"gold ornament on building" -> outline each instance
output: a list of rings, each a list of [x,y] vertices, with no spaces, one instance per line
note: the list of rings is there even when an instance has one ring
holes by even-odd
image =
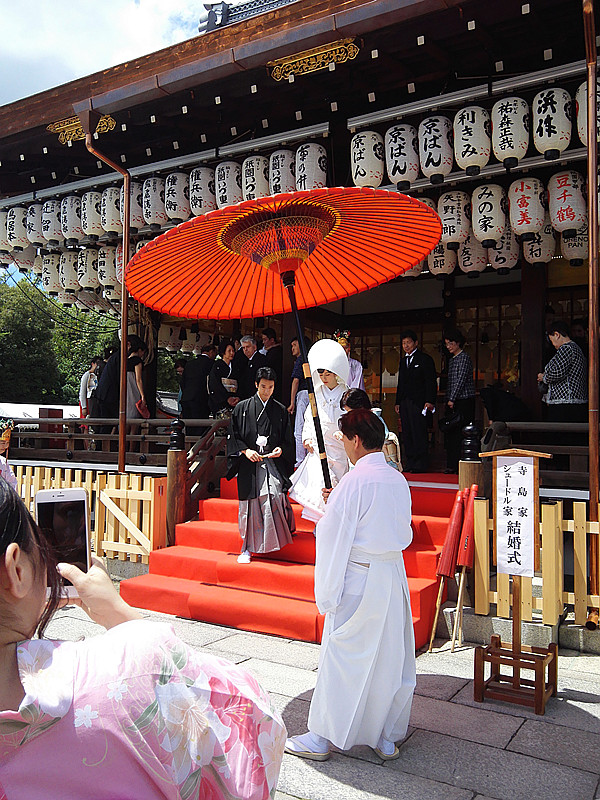
[[[59,134],[59,140],[61,144],[65,144],[70,141],[82,140],[85,139],[85,134],[78,116],[73,116],[51,124],[46,127],[48,131]],[[109,115],[104,115],[100,119],[96,128],[95,133],[99,134],[111,131],[116,127],[116,121]]]
[[[267,66],[273,79],[277,81],[286,80],[292,75],[299,76],[326,69],[332,64],[341,64],[356,58],[360,49],[354,38],[346,38],[283,58],[267,62]]]

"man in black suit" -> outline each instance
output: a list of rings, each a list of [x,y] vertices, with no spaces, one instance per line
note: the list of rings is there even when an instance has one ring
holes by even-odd
[[[187,361],[181,379],[181,419],[207,419],[210,415],[208,396],[207,380],[215,359],[217,351],[215,344],[207,344],[202,347],[200,356]],[[191,427],[186,431],[191,435],[202,435],[205,429],[201,427]]]
[[[238,379],[238,394],[241,400],[250,398],[256,394],[256,374],[258,369],[263,366],[267,366],[267,357],[258,351],[256,339],[250,335],[246,335],[241,338],[241,348],[244,355],[241,359],[240,364],[240,373]]]
[[[269,327],[262,331],[262,339],[263,347],[261,351],[266,356],[266,365],[274,369],[277,377],[274,395],[274,399],[283,403],[283,382],[282,378],[283,366],[283,349],[281,344],[277,342],[275,329]]]
[[[428,471],[428,435],[427,414],[434,410],[437,391],[436,373],[433,359],[418,348],[417,334],[413,330],[407,329],[401,333],[402,348],[404,353],[399,365],[395,410],[400,416],[404,449],[404,471],[416,473]]]

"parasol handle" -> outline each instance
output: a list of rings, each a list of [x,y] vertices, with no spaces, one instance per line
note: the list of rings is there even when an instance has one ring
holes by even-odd
[[[308,360],[303,331],[299,316],[295,294],[295,275],[292,270],[281,275],[282,283],[288,293],[297,328],[298,341],[303,361],[303,372],[306,380],[319,454],[323,474],[325,489],[331,489],[332,487],[325,449],[325,445],[314,391],[314,386]]]

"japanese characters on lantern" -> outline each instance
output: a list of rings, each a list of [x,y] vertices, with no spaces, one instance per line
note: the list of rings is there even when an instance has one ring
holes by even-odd
[[[93,248],[84,248],[79,251],[77,261],[77,278],[80,288],[87,290],[94,290],[100,288],[100,284],[98,270],[98,251]]]
[[[95,241],[105,233],[101,223],[101,204],[102,196],[100,192],[94,191],[89,191],[83,194],[81,204],[81,225],[84,235],[88,237],[91,241]]]
[[[461,243],[458,252],[458,262],[461,270],[466,273],[471,277],[475,278],[486,269],[488,261],[487,252],[486,248],[479,242],[471,231],[465,242]]]
[[[215,170],[216,192],[217,207],[221,208],[239,203],[243,200],[242,191],[242,182],[241,165],[233,161],[227,161],[219,164]]]
[[[381,184],[383,179],[385,163],[383,139],[379,133],[372,131],[363,131],[354,135],[351,141],[351,169],[354,186],[378,188]]]
[[[216,198],[215,171],[209,167],[198,167],[191,171],[189,180],[190,192],[190,203],[192,215],[197,216],[208,212],[217,208]]]
[[[296,188],[295,171],[295,154],[292,150],[280,149],[271,154],[269,161],[269,193],[272,195],[282,193],[294,192]]]
[[[471,219],[471,201],[467,193],[460,191],[451,191],[441,195],[438,202],[437,212],[442,223],[442,231],[441,242],[450,250],[457,251],[460,244],[466,240],[469,234]]]
[[[27,237],[27,208],[20,206],[13,206],[8,210],[6,224],[7,237],[9,244],[11,250],[23,250],[27,248],[30,243]]]
[[[108,187],[102,192],[101,207],[101,223],[102,227],[106,233],[114,236],[122,234],[123,228],[120,213],[120,189],[117,187]]]
[[[497,569],[498,573],[534,577],[534,555],[535,491],[533,457],[522,457],[496,456],[496,519]]]
[[[583,191],[584,181],[579,172],[572,170],[565,170],[551,176],[548,184],[549,208],[551,221],[554,228],[568,238],[575,235],[576,231],[587,221],[587,210]]]
[[[269,192],[269,161],[266,157],[258,155],[253,155],[246,158],[242,164],[242,191],[244,200],[253,200],[259,197],[268,196]]]
[[[495,247],[500,240],[506,226],[506,213],[508,209],[504,189],[498,184],[485,184],[473,190],[472,197],[472,229],[474,237],[486,248]]]
[[[182,172],[176,172],[168,175],[165,182],[165,211],[170,220],[176,223],[180,223],[188,219],[191,213],[189,195],[189,179],[187,174]]]
[[[142,183],[132,181],[130,185],[130,233],[135,234],[145,223],[143,213],[143,187]],[[124,220],[124,187],[121,187],[119,209],[121,224]]]
[[[532,239],[534,235],[540,231],[543,225],[547,206],[545,189],[541,181],[536,178],[525,177],[517,179],[510,185],[508,193],[509,211],[509,217],[512,230],[524,240]]]
[[[587,147],[588,142],[587,127],[587,82],[584,81],[578,88],[575,98],[576,122],[578,135],[582,144]],[[600,86],[597,86],[596,102],[597,124],[597,139],[600,143]]]
[[[301,191],[323,188],[327,185],[327,152],[324,146],[316,143],[306,143],[299,146],[296,151],[295,162],[295,170],[296,190]]]
[[[555,252],[556,246],[556,241],[554,237],[554,232],[548,211],[546,211],[542,227],[538,233],[534,234],[532,238],[524,241],[522,246],[524,259],[529,263],[538,265],[548,263],[552,258]]]
[[[145,180],[143,184],[143,214],[145,222],[153,230],[158,230],[169,221],[165,208],[165,183],[164,179],[156,177],[150,177]]]
[[[516,167],[519,161],[526,155],[529,143],[529,131],[530,125],[528,104],[520,97],[509,97],[501,100],[494,104],[491,115],[492,131],[492,145],[494,156],[508,169]]]
[[[487,254],[490,265],[499,275],[505,275],[516,266],[519,260],[519,245],[515,234],[509,224],[506,224],[503,235],[496,247],[488,249]]]
[[[564,258],[574,267],[583,265],[589,254],[588,225],[587,220],[577,231],[575,235],[567,238],[561,236],[561,252]]]
[[[457,251],[448,249],[445,245],[440,242],[430,253],[427,260],[430,273],[437,277],[441,277],[452,274],[457,264]]]
[[[543,154],[546,160],[556,160],[569,145],[571,138],[572,102],[569,94],[565,89],[549,87],[539,92],[533,100],[533,138],[536,149]]]
[[[42,233],[45,240],[52,246],[58,246],[60,241],[62,241],[61,212],[61,201],[53,199],[45,201],[42,207]]]
[[[78,250],[68,250],[60,255],[59,264],[59,279],[62,287],[66,292],[71,293],[77,292],[80,288],[77,278],[77,270]]]
[[[399,191],[404,191],[410,188],[411,184],[419,177],[419,158],[417,130],[410,124],[399,124],[387,129],[385,136],[385,150],[386,168],[389,181],[394,184]]]
[[[451,173],[453,164],[452,122],[446,116],[429,116],[420,123],[418,131],[420,164],[422,172],[434,185],[443,183],[445,177]]]
[[[28,206],[27,211],[26,223],[27,237],[30,243],[36,247],[40,247],[45,246],[45,243],[42,230],[42,203],[34,203]]]
[[[478,175],[482,167],[486,166],[489,160],[491,152],[491,127],[490,116],[486,109],[476,106],[470,106],[459,110],[455,117],[453,126],[454,136],[454,153],[456,162],[460,168],[465,170],[467,175],[471,176]]]
[[[42,276],[42,284],[45,291],[51,296],[55,296],[63,289],[59,277],[59,272],[60,254],[52,252],[43,255]]]

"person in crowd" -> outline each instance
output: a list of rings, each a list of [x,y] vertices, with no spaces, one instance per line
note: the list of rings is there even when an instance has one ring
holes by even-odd
[[[103,419],[119,418],[120,372],[120,349],[114,349],[114,352],[110,355],[101,372],[96,391],[99,415]],[[126,338],[128,357],[134,346],[138,349],[141,340],[137,335],[131,334]],[[108,425],[103,427],[100,432],[109,434],[116,432],[116,427]]]
[[[418,347],[417,334],[411,329],[406,329],[401,334],[401,342],[403,353],[399,365],[395,409],[400,418],[404,456],[405,471],[413,473],[424,473],[428,471],[429,463],[428,423],[435,408],[437,389],[436,371],[433,359]]]
[[[262,339],[263,347],[260,352],[266,356],[266,365],[274,369],[277,377],[277,381],[275,391],[275,399],[283,403],[283,386],[282,382],[283,370],[283,350],[282,345],[277,341],[275,329],[269,327],[262,330]]]
[[[181,414],[182,379],[187,359],[181,358],[177,358],[174,362],[174,367],[177,377],[179,385],[179,389],[177,399],[178,412]]]
[[[234,347],[231,341],[222,338],[219,344],[219,358],[215,359],[208,378],[209,405],[214,418],[223,418],[231,416],[232,411],[239,401],[238,383],[233,371],[232,363],[235,353]]]
[[[462,439],[462,428],[473,421],[475,412],[475,389],[473,377],[473,367],[470,357],[463,350],[466,341],[462,333],[457,330],[449,330],[444,335],[445,346],[450,356],[448,367],[448,374],[446,394],[446,406],[449,411],[459,415],[459,420],[444,434],[444,443],[446,450],[447,464],[446,473],[457,473]]]
[[[589,360],[588,355],[589,348],[588,329],[588,324],[587,319],[582,318],[572,320],[570,331],[570,337],[581,349],[587,362]]]
[[[208,419],[210,414],[208,388],[208,376],[212,368],[218,350],[214,344],[210,343],[202,346],[200,356],[191,359],[186,362],[181,381],[181,415],[184,420],[193,419]],[[189,434],[200,436],[205,432],[205,428],[192,426],[187,429]]]
[[[127,419],[141,419],[144,415],[140,409],[147,409],[147,405],[143,381],[143,372],[144,360],[147,356],[148,349],[146,345],[138,336],[128,338],[128,343],[130,350],[126,365],[127,381],[127,402],[126,415]],[[129,425],[127,433],[132,434],[137,431],[138,425]]]
[[[548,409],[548,422],[587,422],[588,384],[587,364],[580,347],[570,338],[568,325],[560,320],[556,320],[548,326],[547,332],[549,340],[555,350],[555,354],[546,365],[544,371],[538,374],[537,380],[549,388],[543,397]]]
[[[291,377],[290,404],[287,411],[291,414],[295,414],[294,423],[294,435],[296,447],[296,456],[295,467],[297,468],[306,456],[306,451],[302,442],[302,431],[304,423],[304,415],[309,403],[307,382],[303,372],[303,360],[299,341],[296,336],[291,342],[291,353],[295,359]],[[307,353],[312,345],[308,337],[304,337],[305,348]]]
[[[99,380],[103,370],[111,356],[113,355],[116,349],[114,346],[109,346],[104,348],[102,360],[100,362],[97,366],[96,372],[96,376],[98,380]]]
[[[383,418],[381,408],[372,406],[369,397],[365,391],[356,388],[352,388],[343,393],[340,403],[344,413],[359,408],[370,409],[381,421],[384,427],[384,432],[385,436],[383,450],[384,456],[389,466],[401,470],[402,466],[399,443],[395,434],[389,431],[388,427]],[[335,434],[341,442],[343,438],[340,430]]]
[[[0,479],[0,797],[40,800],[52,797],[131,797],[158,800],[169,798],[213,798],[217,800],[262,800],[275,794],[286,733],[280,717],[256,679],[244,669],[218,657],[195,651],[178,638],[170,624],[148,621],[120,597],[98,558],[86,574],[72,564],[56,564],[43,531],[38,527],[15,492]],[[60,601],[62,578],[71,581],[79,594],[79,602],[93,620],[107,629],[105,633],[74,642],[33,639],[36,630],[40,638]]]
[[[326,614],[316,685],[310,707],[307,733],[289,738],[286,743],[286,753],[320,761],[329,758],[330,743],[343,750],[362,744],[375,748],[377,755],[385,760],[398,758],[399,750],[395,743],[406,736],[416,678],[415,647],[408,586],[402,552],[412,541],[410,492],[405,477],[387,466],[382,452],[384,429],[380,420],[368,409],[354,409],[340,418],[344,449],[348,458],[355,466],[330,493],[324,515],[316,527],[315,599],[320,612]]]
[[[237,476],[239,504],[239,527],[242,543],[238,563],[250,563],[252,554],[273,552],[292,542],[292,534],[295,529],[294,515],[287,495],[294,462],[294,445],[291,421],[286,408],[273,398],[276,376],[273,368],[262,366],[257,370],[254,396],[237,404],[234,409],[227,441],[228,465],[227,479]]]
[[[332,483],[334,487],[348,470],[348,461],[342,443],[334,435],[338,428],[338,421],[343,412],[339,402],[347,387],[349,367],[347,357],[341,345],[330,339],[321,339],[313,345],[307,355],[315,389],[315,397],[324,440],[326,456]],[[312,413],[312,409],[309,405],[305,412],[302,440],[308,454],[292,476],[292,488],[289,496],[303,506],[302,517],[315,522],[320,519],[324,511],[324,501],[322,495],[324,481]]]
[[[338,343],[342,346],[347,356],[349,363],[349,371],[348,384],[349,388],[357,388],[364,391],[365,389],[362,364],[355,359],[351,358],[351,347],[350,332],[338,330],[334,332],[334,337]]]
[[[92,412],[92,407],[95,403],[96,398],[95,396],[98,381],[96,373],[99,365],[103,361],[99,355],[91,359],[90,368],[83,373],[80,383],[79,397],[80,415],[82,419],[88,416],[95,416]]]
[[[267,357],[260,353],[257,347],[257,343],[255,338],[249,335],[246,335],[241,338],[241,351],[243,355],[240,362],[240,370],[238,383],[239,395],[240,399],[248,399],[256,393],[256,374],[259,368],[263,366],[267,366]]]
[[[11,433],[14,428],[14,423],[12,419],[0,419],[0,478],[7,482],[17,492],[17,480],[15,475],[7,460],[8,449],[10,443]]]

